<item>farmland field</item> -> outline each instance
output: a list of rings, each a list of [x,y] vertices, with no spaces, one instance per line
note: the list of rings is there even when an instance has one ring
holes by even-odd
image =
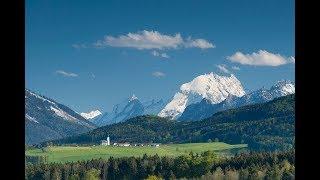
[[[118,157],[143,156],[143,154],[152,155],[158,154],[160,156],[177,156],[189,153],[190,152],[199,153],[204,151],[211,150],[216,152],[220,155],[230,155],[230,152],[235,151],[246,149],[247,145],[245,144],[238,144],[232,145],[221,142],[213,142],[211,143],[196,143],[178,144],[174,144],[160,145],[160,147],[152,147],[148,146],[142,147],[124,147],[102,146],[70,147],[72,146],[56,146],[44,148],[43,150],[39,149],[34,149],[26,151],[26,155],[31,156],[39,156],[48,155],[48,162],[62,162],[62,163],[81,160],[88,160],[92,159],[101,158],[107,159],[112,156],[113,157]]]

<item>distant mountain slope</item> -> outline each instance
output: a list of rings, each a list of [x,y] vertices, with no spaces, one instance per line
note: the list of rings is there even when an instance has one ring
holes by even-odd
[[[56,102],[53,100],[38,94],[26,89],[25,92],[25,138],[26,144],[34,144],[49,140],[56,139],[79,134],[90,131],[95,128],[94,124],[88,121],[78,114],[66,106]]]
[[[261,103],[252,105],[243,106],[238,108],[232,109],[227,110],[216,113],[212,116],[208,118],[201,121],[199,122],[201,123],[212,122],[212,121],[221,123],[238,122],[263,119],[270,118],[278,117],[295,116],[295,96],[294,94],[292,95],[288,95],[283,97],[277,98],[271,101],[265,103]]]
[[[294,145],[295,103],[295,95],[288,95],[265,103],[245,106],[240,108],[227,110],[214,114],[212,117],[199,121],[179,122],[155,116],[141,116],[130,119],[124,122],[98,128],[90,132],[76,136],[66,138],[52,142],[60,144],[69,143],[98,143],[109,135],[112,142],[151,142],[170,143],[199,142],[204,142],[217,139],[224,142],[231,143],[248,143],[250,148],[255,149],[273,150],[278,149],[288,149]]]
[[[188,105],[199,102],[204,98],[208,100],[212,104],[216,104],[221,102],[227,98],[229,94],[239,97],[243,96],[245,93],[240,81],[231,73],[230,77],[224,76],[220,76],[211,72],[211,73],[198,76],[191,81],[187,83],[181,85],[180,91],[175,94],[173,98],[161,111],[158,115],[161,117],[166,117],[172,119],[176,119],[180,117],[180,116]]]
[[[122,122],[126,120],[134,117],[148,114],[150,115],[154,115],[159,113],[160,111],[164,106],[165,105],[163,100],[162,99],[158,100],[153,100],[145,102],[141,102],[134,94],[131,98],[127,99],[120,103],[115,105],[111,113],[107,112],[93,119],[92,122],[99,126],[109,125],[112,124]]]
[[[235,96],[230,94],[225,100],[220,103],[216,104],[212,104],[209,100],[205,99],[198,103],[192,104],[188,106],[179,118],[179,120],[199,120],[207,118],[211,116],[215,113],[220,111],[252,104],[267,102],[275,98],[295,93],[295,87],[293,82],[287,81],[279,81],[269,89],[263,88],[252,92],[240,97]]]
[[[91,111],[87,113],[84,112],[80,113],[81,116],[88,120],[92,120],[92,119],[96,118],[102,114],[99,110],[95,110]]]

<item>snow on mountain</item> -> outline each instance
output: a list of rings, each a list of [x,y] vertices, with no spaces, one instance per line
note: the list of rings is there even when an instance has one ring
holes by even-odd
[[[76,118],[63,111],[62,109],[58,108],[57,108],[50,106],[50,108],[56,115],[61,117],[67,120],[74,121],[76,120]]]
[[[115,123],[121,122],[132,117],[138,116],[143,114],[144,108],[142,104],[139,100],[135,95],[132,95],[132,97],[126,99],[120,103],[115,105],[113,108],[112,112],[108,113],[104,113],[102,116],[97,118],[93,120],[93,123],[97,124],[98,126],[102,126]]]
[[[228,77],[226,76],[222,76],[215,74],[211,72],[211,73],[198,76],[191,81],[187,83],[181,85],[180,91],[175,94],[173,98],[158,115],[161,117],[168,117],[172,119],[177,119],[183,112],[188,105],[199,102],[204,98],[208,100],[213,104],[216,104],[221,102],[227,98],[229,94],[239,97],[243,96],[245,93],[240,81],[232,74]]]
[[[134,94],[133,94],[129,101],[137,100],[139,98]]]
[[[25,140],[27,144],[34,144],[49,140],[70,136],[86,132],[96,127],[93,123],[89,122],[79,114],[74,111],[68,107],[44,96],[38,94],[26,89],[25,92]]]
[[[270,88],[271,89],[262,88],[247,94],[244,96],[238,99],[234,100],[234,101],[236,105],[235,107],[257,103],[261,103],[269,101],[274,99],[280,97],[295,93],[295,85],[293,82],[286,80],[281,80],[283,81],[279,81]]]
[[[142,103],[144,107],[144,114],[147,115],[156,115],[163,109],[166,104],[165,103],[162,99],[153,99],[149,101],[146,101]]]
[[[95,118],[100,115],[103,114],[98,110],[93,110],[93,111],[86,113],[82,112],[84,113],[80,113],[81,116],[88,120]]]
[[[115,123],[121,122],[123,121],[143,114],[144,110],[144,108],[142,104],[138,99],[139,98],[131,98],[127,105],[120,111],[116,114],[114,114],[113,121]],[[134,95],[133,97],[135,97]]]
[[[26,94],[27,92],[29,96],[31,95],[45,102],[47,102],[51,104],[55,105],[55,103],[39,95],[34,93],[29,90],[26,89]],[[25,95],[25,98],[29,97],[27,96]]]
[[[279,81],[269,89],[263,88],[256,90],[252,92],[239,97],[229,94],[229,96],[223,101],[217,104],[208,103],[208,100],[204,99],[201,102],[192,104],[187,106],[185,110],[179,118],[179,120],[200,120],[211,116],[216,112],[239,107],[252,104],[262,103],[273,100],[273,99],[295,93],[295,86],[293,82],[287,81]]]
[[[40,123],[34,119],[36,118],[30,116],[27,114],[25,114],[25,118],[27,118],[27,119],[36,123]]]
[[[281,80],[283,81],[278,81],[275,85],[270,88],[271,95],[272,93],[274,97],[278,97],[287,95],[292,94],[296,93],[295,92],[295,84],[293,82],[286,80]]]
[[[132,95],[132,97],[126,99],[120,103],[115,105],[113,108],[112,112],[108,113],[108,112],[103,113],[102,115],[94,119],[93,120],[92,122],[99,126],[102,126],[115,123],[121,122],[136,116],[144,115],[148,114],[149,115],[157,115],[164,106],[165,104],[163,100],[161,99],[154,99],[149,101],[141,102],[136,95]]]

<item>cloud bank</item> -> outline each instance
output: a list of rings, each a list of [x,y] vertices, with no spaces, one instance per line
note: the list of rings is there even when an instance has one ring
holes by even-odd
[[[180,33],[173,35],[168,35],[162,34],[157,31],[151,31],[143,30],[145,31],[140,31],[136,33],[129,33],[125,35],[121,35],[117,37],[111,36],[105,36],[103,40],[99,40],[93,45],[99,48],[108,46],[115,47],[121,47],[134,48],[139,50],[148,49],[157,49],[161,50],[166,49],[191,48],[197,48],[204,49],[213,48],[216,46],[204,39],[191,39],[191,37],[187,38],[188,39],[183,39]]]
[[[226,58],[232,62],[239,63],[245,65],[265,66],[278,66],[290,63],[295,63],[295,58],[291,56],[292,57],[286,57],[279,54],[275,54],[268,52],[265,50],[259,50],[256,54],[256,52],[251,53],[253,54],[244,54],[241,52],[237,52],[231,56]]]

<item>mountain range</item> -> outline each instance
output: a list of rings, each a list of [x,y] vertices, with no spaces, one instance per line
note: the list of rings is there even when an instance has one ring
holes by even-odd
[[[200,120],[209,117],[215,113],[220,111],[252,104],[267,102],[279,97],[284,96],[295,93],[295,86],[293,82],[287,81],[279,81],[269,89],[263,88],[244,95],[240,97],[229,94],[226,99],[219,103],[213,104],[209,99],[203,98],[200,102],[189,105],[184,111],[178,120]]]
[[[211,72],[210,73],[198,76],[189,82],[182,84],[179,90],[168,103],[167,103],[161,99],[155,99],[146,102],[142,102],[134,95],[131,97],[114,106],[112,112],[106,112],[92,119],[92,122],[98,126],[102,126],[121,122],[133,117],[147,114],[154,115],[180,121],[187,120],[198,120],[203,119],[212,115],[216,112],[232,108],[240,107],[246,105],[265,102],[272,100],[272,99],[294,93],[295,89],[294,83],[287,81],[279,81],[269,89],[262,88],[258,90],[246,94],[240,81],[232,74],[228,76],[222,76]]]
[[[99,126],[102,126],[110,124],[118,123],[137,116],[144,115],[148,114],[155,115],[164,107],[165,103],[162,99],[154,99],[149,101],[143,102],[141,102],[134,94],[132,97],[127,99],[120,103],[115,105],[111,113],[106,112],[99,116],[98,116],[92,120],[92,122]]]
[[[25,144],[36,144],[41,142],[65,137],[79,134],[84,133],[96,128],[96,126],[68,107],[55,101],[51,99],[26,89],[25,92]]]
[[[110,136],[112,142],[121,142],[144,143],[150,142],[163,143],[184,143],[197,142],[220,141],[233,144],[242,143],[248,144],[249,148],[253,150],[280,150],[289,149],[294,146],[295,114],[295,94],[289,95],[277,98],[268,102],[250,105],[218,112],[206,119],[199,121],[174,121],[170,119],[156,116],[145,115],[131,118],[126,121],[97,128],[87,133],[75,136],[65,138],[50,142],[54,144],[96,144]]]
[[[147,101],[141,101],[134,95],[115,105],[111,112],[101,112],[97,109],[87,113],[78,113],[66,106],[39,94],[26,89],[25,92],[25,124],[26,134],[25,139],[27,144],[36,144],[42,142],[76,135],[88,132],[94,128],[124,122],[129,119],[139,116],[146,115],[157,115],[166,119],[173,121],[201,120],[210,117],[215,113],[229,109],[236,108],[252,104],[268,102],[276,98],[295,93],[295,84],[289,81],[280,81],[274,85],[269,89],[264,88],[248,93],[245,92],[241,83],[234,75],[222,76],[212,73],[197,76],[192,81],[182,84],[179,90],[170,101],[165,101],[161,99],[154,99]]]

